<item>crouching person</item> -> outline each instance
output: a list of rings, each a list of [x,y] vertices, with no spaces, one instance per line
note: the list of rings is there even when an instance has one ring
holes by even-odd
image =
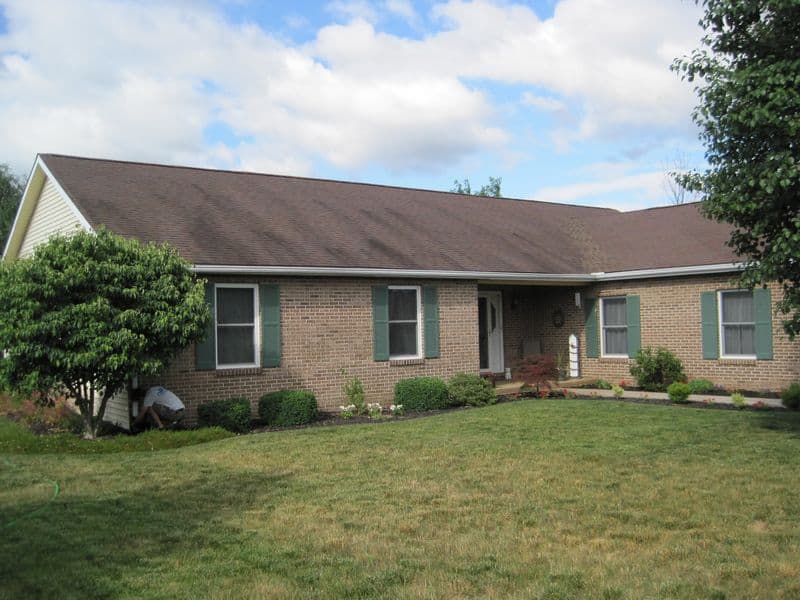
[[[182,420],[185,410],[185,406],[175,394],[160,386],[155,386],[148,389],[140,405],[139,413],[133,423],[133,430],[137,432],[152,427],[162,428],[175,426]]]

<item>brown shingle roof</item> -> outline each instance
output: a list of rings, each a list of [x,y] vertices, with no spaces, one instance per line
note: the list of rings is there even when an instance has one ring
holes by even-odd
[[[193,264],[250,266],[345,267],[535,273],[582,273],[732,262],[733,256],[725,244],[729,228],[704,219],[694,204],[624,213],[607,209],[533,201],[466,196],[452,193],[325,180],[81,158],[46,154],[41,158],[92,226],[104,225],[118,234],[149,241],[170,242]]]

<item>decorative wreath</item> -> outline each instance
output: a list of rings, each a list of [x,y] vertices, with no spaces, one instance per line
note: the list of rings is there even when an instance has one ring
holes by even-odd
[[[563,311],[559,307],[553,311],[552,316],[552,323],[554,327],[559,328],[563,326],[565,319]]]

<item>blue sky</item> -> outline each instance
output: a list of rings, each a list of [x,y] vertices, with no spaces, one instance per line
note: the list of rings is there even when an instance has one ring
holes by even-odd
[[[4,133],[0,159],[20,173],[27,172],[37,151],[269,172],[448,190],[455,179],[469,178],[475,188],[494,176],[501,177],[506,196],[615,207],[627,210],[670,203],[664,173],[674,167],[703,167],[703,153],[689,115],[696,101],[691,89],[668,70],[672,59],[697,46],[699,10],[693,2],[646,0],[543,0],[535,2],[487,1],[336,0],[323,2],[80,0],[54,1],[0,0],[0,130]]]

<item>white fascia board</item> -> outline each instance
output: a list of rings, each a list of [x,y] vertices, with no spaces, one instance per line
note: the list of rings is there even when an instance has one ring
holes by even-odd
[[[686,276],[697,275],[705,275],[718,274],[738,271],[742,269],[741,263],[721,263],[719,264],[703,265],[648,269],[635,270],[612,272],[599,272],[590,274],[598,281],[612,281],[636,279]]]
[[[498,281],[567,284],[586,284],[603,281],[607,281],[714,274],[739,271],[742,266],[737,263],[725,263],[721,264],[636,270],[607,273],[600,272],[587,274],[576,273],[566,274],[432,270],[331,267],[250,266],[220,265],[199,264],[193,266],[193,271],[199,274],[241,275],[303,276],[398,278],[444,279]]]
[[[192,270],[199,274],[271,275],[318,276],[392,278],[413,278],[430,279],[495,280],[518,281],[576,283],[588,283],[594,280],[590,274],[556,274],[534,273],[458,271],[438,270],[391,269],[369,268],[259,266],[203,265],[195,265]]]

